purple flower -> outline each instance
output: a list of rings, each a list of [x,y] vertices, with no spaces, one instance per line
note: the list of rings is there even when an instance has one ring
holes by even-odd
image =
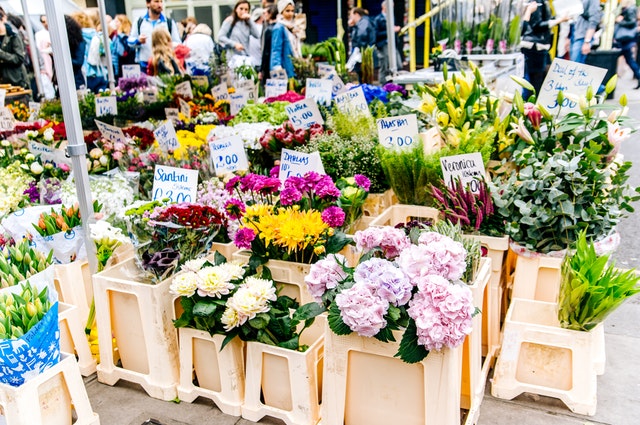
[[[326,258],[318,261],[310,266],[309,274],[305,276],[305,281],[311,294],[317,302],[322,303],[322,297],[327,290],[333,289],[348,276],[344,270],[342,265],[346,264],[346,258],[340,254],[329,254]]]
[[[356,174],[354,177],[355,181],[356,184],[363,189],[368,192],[370,189],[371,182],[370,181],[366,176],[360,174]]]
[[[407,97],[407,92],[402,86],[392,83],[388,83],[383,86],[384,90],[390,93],[393,92],[397,92],[401,93],[403,97]]]
[[[340,310],[340,314],[343,321],[350,329],[362,336],[371,337],[376,335],[387,323],[383,316],[388,312],[389,303],[376,295],[374,288],[364,283],[356,283],[350,288],[343,291],[335,297],[336,304]]]
[[[332,198],[337,199],[341,196],[341,192],[335,185],[330,176],[325,175],[317,182],[314,189],[316,194],[320,199],[327,198]]]
[[[344,212],[340,207],[334,206],[329,206],[321,213],[321,217],[324,222],[331,227],[341,227],[344,223],[346,216]]]
[[[289,185],[284,187],[284,188],[280,193],[280,203],[283,205],[291,205],[298,202],[302,199],[302,193],[294,186]]]
[[[377,295],[382,299],[397,306],[405,305],[411,297],[413,285],[403,271],[386,259],[373,258],[358,265],[355,270],[354,275],[354,281],[357,283],[366,283],[375,288]]]
[[[227,182],[225,187],[228,192],[231,193],[237,188],[238,184],[242,178],[243,177],[238,176],[234,176]]]
[[[279,165],[275,165],[277,166],[272,167],[269,173],[270,175],[270,177],[278,177],[279,175],[280,168]]]
[[[251,242],[255,239],[256,235],[253,229],[247,228],[242,228],[237,231],[234,241],[234,244],[239,248],[247,249],[251,249]]]
[[[29,187],[29,188],[24,191],[23,194],[29,196],[29,200],[31,203],[35,203],[39,202],[40,198],[40,194],[38,189],[37,184],[35,180],[30,182]]]
[[[418,291],[409,303],[408,315],[416,322],[418,342],[428,350],[439,350],[445,347],[454,348],[463,343],[465,338],[472,330],[472,317],[474,310],[471,291],[466,286],[449,283],[446,279],[435,275],[428,275],[419,278],[417,285]]]
[[[240,200],[236,198],[231,198],[224,204],[224,209],[229,219],[236,220],[240,219],[244,214],[246,210],[244,203]]]

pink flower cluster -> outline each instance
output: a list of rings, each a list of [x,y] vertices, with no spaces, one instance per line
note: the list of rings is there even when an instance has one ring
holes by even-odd
[[[341,312],[341,317],[344,323],[353,331],[362,336],[371,337],[375,335],[388,324],[384,318],[388,310],[389,303],[378,296],[373,285],[365,283],[356,283],[350,288],[343,291],[336,296],[335,301]]]
[[[309,274],[305,276],[305,281],[311,294],[318,303],[322,303],[322,297],[327,290],[333,289],[342,281],[346,279],[347,275],[343,267],[346,263],[346,258],[340,254],[330,254],[325,258],[318,261],[311,266]]]
[[[460,279],[466,270],[466,250],[462,244],[453,240],[448,237],[435,232],[425,232],[418,238],[419,245],[412,245],[402,251],[396,260],[400,267],[414,283],[420,278],[429,275],[437,275],[451,281],[455,281]]]
[[[445,347],[454,348],[463,343],[465,338],[472,330],[472,317],[474,310],[471,291],[467,286],[452,284],[443,277],[435,275],[427,275],[419,278],[417,283],[418,291],[409,303],[408,315],[415,321],[417,329],[418,343],[428,350],[439,350]]]
[[[355,232],[354,239],[356,243],[356,248],[366,253],[376,248],[380,248],[385,258],[389,259],[393,259],[399,255],[401,251],[411,246],[411,242],[402,229],[398,229],[386,226],[384,227],[370,227],[364,230]]]
[[[365,283],[375,289],[375,293],[383,300],[396,306],[400,306],[404,305],[409,301],[413,287],[412,283],[407,277],[404,272],[393,263],[387,260],[378,258],[372,258],[358,265],[354,272],[354,280],[356,284]]]

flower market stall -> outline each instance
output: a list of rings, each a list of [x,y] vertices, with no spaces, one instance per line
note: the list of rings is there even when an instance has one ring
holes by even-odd
[[[96,423],[78,378],[97,371],[98,385],[135,382],[151,398],[193,402],[200,396],[212,401],[221,412],[257,422],[267,415],[289,424],[443,424],[476,423],[490,370],[494,367],[493,395],[510,399],[525,391],[559,398],[575,413],[594,415],[596,375],[604,373],[604,316],[638,291],[636,275],[607,263],[621,236],[615,230],[640,197],[629,181],[631,165],[618,152],[631,131],[625,95],[617,104],[603,102],[615,86],[615,78],[598,94],[599,81],[577,92],[572,87],[523,99],[519,91],[507,99],[490,88],[478,67],[450,74],[445,65],[441,83],[411,87],[347,83],[344,67],[334,57],[333,64],[306,63],[307,80],[263,89],[252,70],[215,64],[210,76],[122,77],[115,88],[74,100],[45,101],[36,112],[14,105],[15,126],[1,133],[0,150],[0,284],[0,342],[17,352],[32,341],[43,342],[54,360],[38,364],[3,357],[0,402],[8,420],[12,412],[3,399],[16,390],[31,398],[30,382],[51,380],[52,371],[61,370],[72,400],[62,403]],[[470,28],[451,25],[464,4],[442,9],[440,26],[454,43],[472,41],[470,49],[510,45],[504,4]],[[558,357],[557,369],[574,375],[542,381],[545,352]],[[600,75],[590,67],[576,64],[574,71]],[[534,341],[520,336],[529,332],[547,335]],[[28,336],[45,328],[41,339]],[[516,76],[513,83],[532,88]]]

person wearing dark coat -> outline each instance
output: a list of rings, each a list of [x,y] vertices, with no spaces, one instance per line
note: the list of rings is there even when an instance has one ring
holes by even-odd
[[[352,51],[351,54],[355,53],[357,48],[361,55],[365,48],[376,45],[376,34],[374,26],[366,10],[357,7],[352,9],[350,14],[349,21]],[[360,80],[362,79],[361,65],[361,61],[355,65],[355,70]]]
[[[25,63],[25,59],[26,51],[20,34],[16,33],[7,22],[7,16],[5,11],[0,9],[0,82],[4,84],[10,84],[28,89],[29,85]]]
[[[86,82],[82,71],[82,67],[84,63],[84,59],[86,47],[86,43],[83,36],[81,27],[76,20],[65,14],[65,23],[67,31],[67,35],[68,39],[75,84],[77,90],[82,90],[86,88]]]

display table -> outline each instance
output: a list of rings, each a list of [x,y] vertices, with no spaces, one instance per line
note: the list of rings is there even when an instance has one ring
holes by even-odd
[[[18,91],[12,92],[7,92],[5,99],[5,105],[11,104],[15,101],[19,101],[23,103],[28,105],[28,104],[31,99],[32,91],[30,90],[22,90]]]

